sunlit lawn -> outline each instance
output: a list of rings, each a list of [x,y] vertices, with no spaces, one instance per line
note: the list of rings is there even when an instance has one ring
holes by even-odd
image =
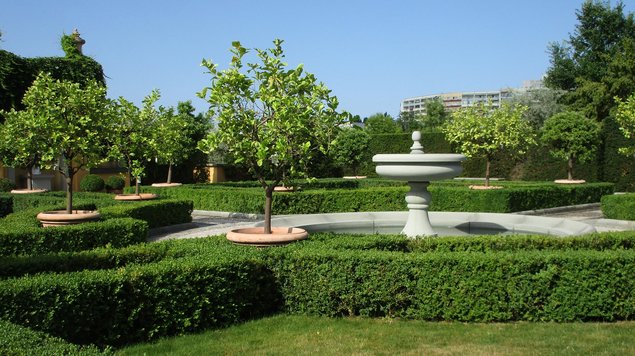
[[[635,322],[599,323],[496,323],[484,324],[408,321],[385,319],[346,318],[340,319],[280,315],[227,328],[193,335],[164,339],[152,344],[142,344],[119,350],[120,354],[129,355],[211,355],[215,354],[238,355],[248,354],[269,355],[334,355],[338,354],[377,355],[404,354],[409,355],[469,354],[474,355],[584,355],[595,354],[622,355],[635,355]]]

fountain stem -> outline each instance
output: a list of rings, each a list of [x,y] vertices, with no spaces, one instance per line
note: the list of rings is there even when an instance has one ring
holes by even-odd
[[[430,182],[419,182],[409,181],[408,183],[411,189],[406,195],[405,201],[406,200],[409,211],[408,218],[405,226],[401,233],[411,238],[422,236],[436,236],[429,219],[428,212],[429,205],[431,201],[431,195],[427,189]]]

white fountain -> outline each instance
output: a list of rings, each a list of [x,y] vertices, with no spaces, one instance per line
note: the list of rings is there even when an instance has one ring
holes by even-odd
[[[373,161],[376,165],[376,173],[387,178],[407,181],[411,189],[406,195],[406,200],[409,211],[405,227],[401,233],[413,238],[420,236],[436,236],[429,219],[428,210],[431,200],[431,195],[427,189],[431,181],[453,178],[461,174],[462,168],[460,162],[467,158],[461,154],[425,154],[420,142],[422,134],[418,131],[414,131],[412,135],[413,143],[410,154],[378,154],[373,157]]]

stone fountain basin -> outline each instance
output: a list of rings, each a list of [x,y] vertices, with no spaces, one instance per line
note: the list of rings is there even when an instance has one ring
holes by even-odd
[[[410,181],[427,181],[447,179],[460,175],[462,169],[460,162],[466,159],[465,155],[457,154],[378,154],[373,157],[373,161],[376,165],[376,171],[378,175],[390,179]]]
[[[509,214],[491,213],[449,212],[429,212],[430,220],[433,228],[439,236],[450,236],[496,234],[535,234],[559,236],[572,236],[595,232],[595,227],[581,222],[558,218]],[[272,226],[292,226],[305,229],[310,233],[321,232],[383,234],[399,234],[407,221],[408,212],[359,212],[352,213],[307,214],[282,216],[276,217],[272,220]],[[261,222],[255,226],[262,226]]]

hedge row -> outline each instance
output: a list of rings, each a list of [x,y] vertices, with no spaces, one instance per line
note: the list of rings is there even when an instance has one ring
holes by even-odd
[[[604,216],[609,219],[628,220],[635,220],[635,194],[623,194],[619,195],[608,195],[601,198],[601,209]]]
[[[599,202],[603,195],[612,194],[614,186],[610,183],[592,183],[581,185],[558,185],[551,183],[520,185],[508,185],[503,189],[481,190],[469,190],[464,182],[451,182],[447,183],[432,183],[429,189],[433,197],[430,210],[435,211],[457,211],[468,212],[472,211],[505,213],[595,202]],[[308,190],[291,193],[274,193],[272,209],[274,214],[304,214],[365,211],[406,211],[405,194],[409,188],[404,186],[390,186],[353,189]],[[221,189],[208,189],[201,185],[172,188],[141,187],[144,192],[155,192],[167,197],[192,200],[195,209],[203,210],[224,211],[262,214],[264,210],[264,194],[261,188],[238,188],[228,187]]]
[[[209,328],[223,326],[273,313],[281,306],[281,300],[274,277],[262,262],[251,257],[254,252],[233,249],[179,259],[170,259],[144,265],[135,265],[109,270],[84,271],[62,274],[41,274],[29,277],[0,281],[0,318],[52,334],[74,343],[116,346]]]
[[[5,355],[86,355],[110,355],[114,354],[110,350],[102,351],[94,346],[81,346],[70,343],[60,338],[51,336],[45,333],[36,331],[0,319],[0,329],[3,331],[0,334],[0,354]]]
[[[155,200],[121,204],[104,207],[99,209],[103,219],[108,219],[126,217],[130,217],[148,222],[149,228],[153,228],[191,222],[192,220],[191,214],[193,209],[193,202],[188,200],[161,199],[163,200]]]
[[[367,236],[316,234],[306,241],[283,248],[261,250],[229,244],[222,236],[135,246],[128,248],[42,256],[30,259],[37,268],[31,268],[32,275],[0,280],[0,318],[63,338],[74,343],[116,346],[231,324],[282,310],[292,313],[337,316],[399,317],[424,320],[485,321],[595,321],[631,320],[635,315],[635,253],[633,249],[634,232],[581,236],[579,240],[531,236],[509,240],[505,237],[476,237],[480,242],[472,243],[471,238],[449,238],[413,243],[399,236]],[[29,262],[13,257],[13,264],[3,261],[1,267],[16,270]]]
[[[464,252],[425,254],[372,251],[347,251],[294,249],[292,254],[275,250],[269,261],[284,296],[286,311],[292,313],[337,316],[399,317],[427,320],[446,320],[479,322],[524,320],[531,321],[559,321],[628,320],[635,317],[635,254],[631,251],[532,251],[512,253],[502,252],[480,253]]]

